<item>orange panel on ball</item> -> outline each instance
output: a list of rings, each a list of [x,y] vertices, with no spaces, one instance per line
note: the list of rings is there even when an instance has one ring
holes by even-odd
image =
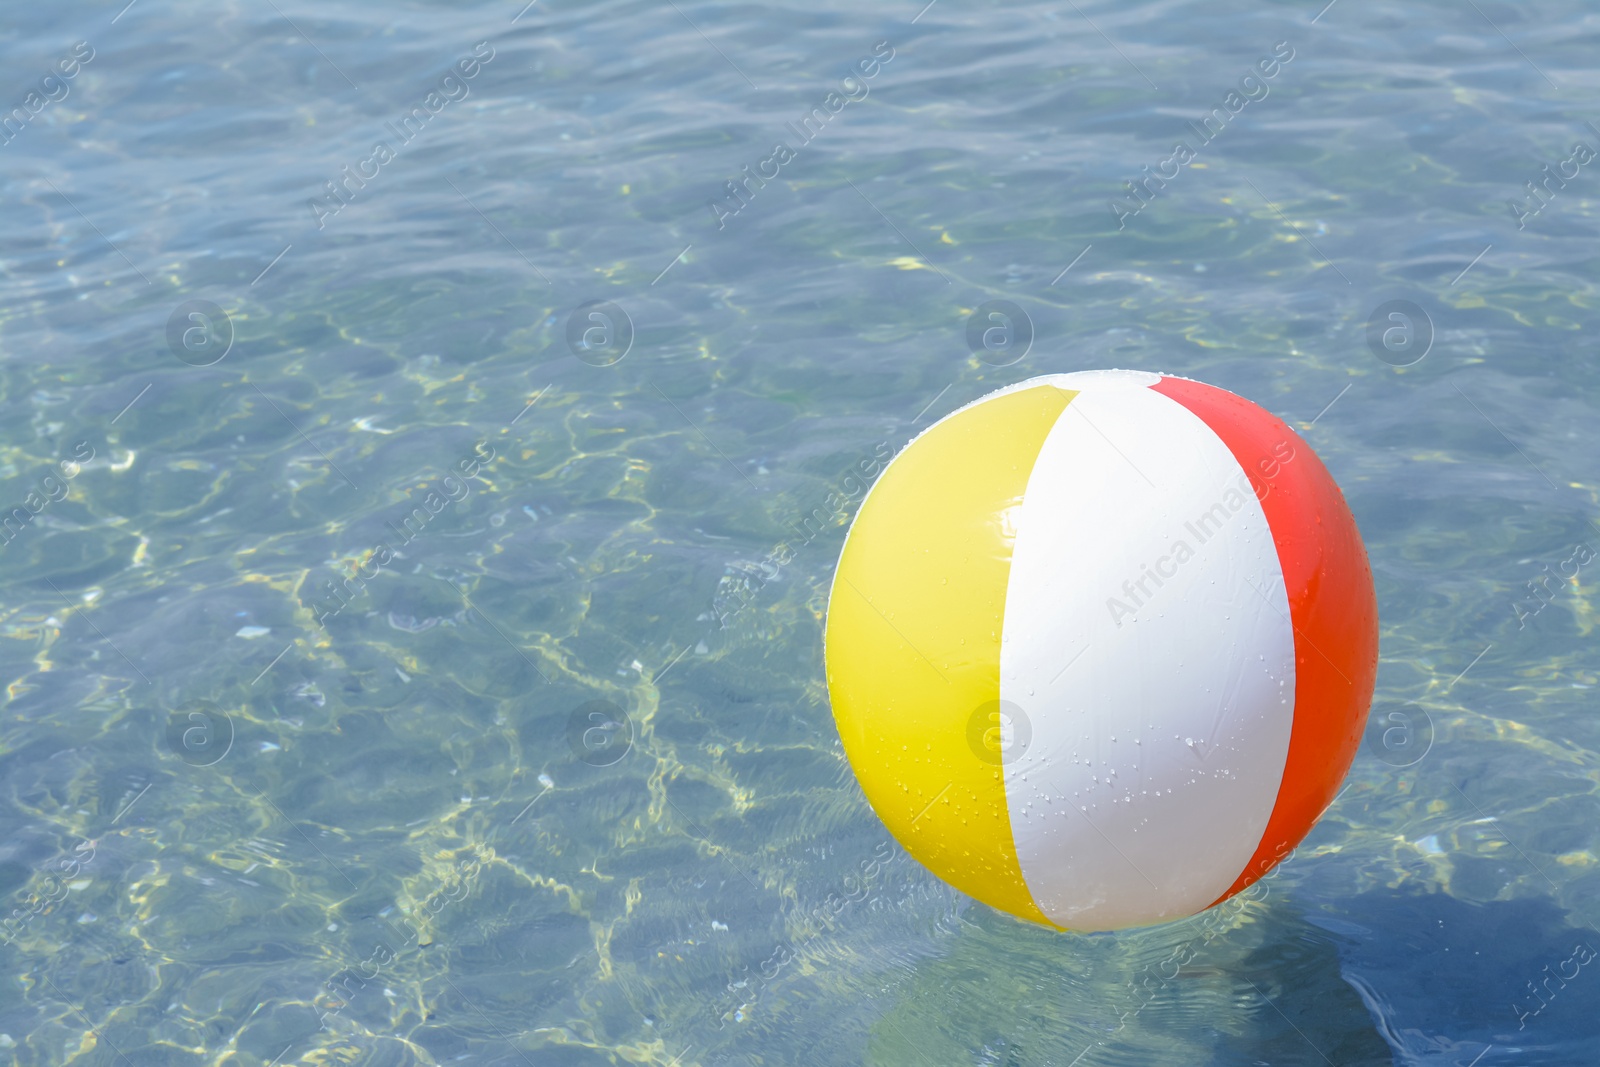
[[[1273,535],[1285,580],[1295,638],[1296,678],[1293,725],[1282,783],[1265,832],[1249,864],[1219,901],[1250,886],[1297,845],[1331,802],[1360,745],[1375,684],[1378,648],[1377,606],[1369,563],[1355,521],[1335,481],[1312,449],[1281,420],[1234,393],[1187,379],[1165,377],[1153,388],[1188,408],[1216,433],[1250,477]]]

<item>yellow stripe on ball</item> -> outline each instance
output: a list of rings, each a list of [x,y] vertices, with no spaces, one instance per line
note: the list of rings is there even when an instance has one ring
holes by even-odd
[[[863,502],[845,543],[831,595],[824,645],[833,709],[847,755],[874,809],[898,841],[921,863],[960,890],[998,909],[1050,926],[1023,880],[1012,832],[1001,765],[985,748],[982,728],[971,741],[968,728],[1000,699],[1000,643],[1015,532],[1011,517],[1020,506],[1036,458],[1048,433],[1077,393],[1045,384],[997,396],[938,421],[892,462]]]

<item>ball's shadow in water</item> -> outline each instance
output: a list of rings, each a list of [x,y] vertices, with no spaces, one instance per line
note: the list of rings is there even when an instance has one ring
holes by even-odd
[[[1399,1065],[1467,1065],[1482,1053],[1478,1066],[1592,1063],[1596,1019],[1600,1014],[1600,932],[1570,924],[1565,912],[1545,898],[1529,898],[1472,904],[1446,894],[1383,889],[1354,895],[1343,907],[1306,915],[1307,921],[1331,935],[1338,953],[1340,975],[1359,993]]]

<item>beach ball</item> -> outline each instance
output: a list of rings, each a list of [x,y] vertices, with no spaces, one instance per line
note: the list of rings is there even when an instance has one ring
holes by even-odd
[[[922,864],[957,889],[1011,915],[1063,929],[1101,932],[1196,914],[1253,884],[1294,848],[1334,798],[1358,748],[1374,687],[1378,646],[1375,591],[1363,543],[1339,488],[1312,449],[1281,420],[1240,396],[1193,380],[1138,371],[1108,370],[1043,376],[997,391],[936,421],[893,458],[864,499],[848,533],[831,588],[825,635],[826,680],[846,756],[871,805],[896,839]]]

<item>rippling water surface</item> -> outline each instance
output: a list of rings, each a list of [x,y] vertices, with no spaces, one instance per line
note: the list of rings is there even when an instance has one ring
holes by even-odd
[[[1596,247],[1600,16],[1588,4],[1353,0],[724,5],[701,2],[66,2],[1,13],[0,276],[0,680],[0,1061],[21,1064],[425,1064],[1588,1065],[1600,1051],[1597,608],[1589,559],[1600,545]],[[1028,375],[1128,365],[1194,376],[1246,395],[1296,426],[1338,477],[1369,543],[1384,624],[1374,723],[1344,792],[1260,898],[1129,935],[1067,936],[1012,921],[945,888],[890,841],[842,760],[819,655],[826,590],[851,511],[846,472],[964,402]],[[1025,357],[968,347],[968,317],[995,299],[1016,305],[1034,334]],[[1367,323],[1389,301],[1410,302],[1389,346]]]

